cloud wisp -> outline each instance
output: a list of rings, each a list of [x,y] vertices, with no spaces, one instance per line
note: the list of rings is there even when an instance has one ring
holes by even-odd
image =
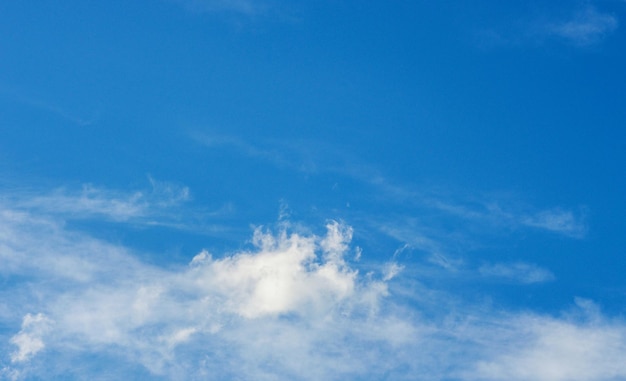
[[[224,255],[214,255],[203,249],[185,264],[159,266],[142,262],[131,248],[92,237],[89,233],[69,230],[60,214],[25,203],[19,206],[3,204],[0,215],[0,254],[3,265],[2,315],[0,375],[6,379],[23,380],[47,377],[115,379],[119,377],[174,380],[213,379],[276,380],[402,379],[519,380],[577,380],[598,381],[626,377],[626,368],[620,360],[626,356],[626,321],[606,318],[589,303],[579,303],[574,312],[555,317],[527,312],[504,311],[460,302],[453,294],[416,286],[394,254],[386,264],[368,260],[368,253],[352,247],[353,228],[331,220],[322,235],[290,231],[285,220],[278,230],[256,228],[249,247]],[[486,265],[482,272],[489,276],[508,276],[527,283],[547,280],[548,275],[532,265]],[[113,373],[102,375],[99,361],[105,357]],[[358,265],[351,258],[360,257]]]
[[[518,47],[525,46],[543,46],[547,42],[557,42],[580,48],[584,48],[598,45],[617,30],[620,24],[618,17],[614,14],[603,11],[591,4],[571,7],[562,10],[561,16],[553,14],[556,11],[546,11],[544,17],[536,17],[530,20],[517,20],[495,29],[482,29],[475,34],[476,42],[480,47],[489,49],[506,46]]]
[[[519,282],[526,284],[537,283],[541,283],[554,280],[554,275],[549,271],[535,265],[521,262],[518,262],[510,264],[499,263],[495,264],[485,264],[479,268],[479,273],[483,276],[491,278],[499,278],[508,279],[512,281]]]
[[[493,201],[480,202],[471,207],[447,202],[439,200],[432,200],[428,203],[433,207],[452,215],[455,215],[464,219],[487,224],[494,226],[503,226],[511,228],[515,228],[528,227],[554,233],[573,238],[584,238],[587,231],[584,209],[577,214],[572,211],[561,208],[554,208],[530,211],[516,211],[512,208],[506,209],[497,202]]]
[[[190,199],[189,188],[159,181],[150,178],[151,189],[146,191],[124,192],[114,191],[86,184],[78,191],[59,188],[51,192],[34,194],[27,197],[10,196],[5,198],[19,208],[39,211],[45,214],[56,214],[66,217],[87,219],[97,217],[118,222],[134,221],[154,215],[167,209],[177,206]]]
[[[597,43],[615,31],[619,25],[618,20],[615,16],[608,13],[599,12],[595,7],[590,6],[578,11],[571,19],[559,22],[546,24],[545,33],[565,40],[576,45],[583,46],[589,45]]]
[[[322,142],[311,143],[274,141],[262,141],[251,143],[239,137],[196,133],[191,135],[192,139],[210,149],[219,147],[229,149],[247,157],[263,160],[274,166],[301,172],[310,175],[328,173],[359,182],[363,187],[361,191],[380,204],[402,204],[408,215],[417,211],[441,212],[449,216],[487,225],[511,228],[527,227],[559,234],[573,238],[584,238],[587,230],[584,211],[576,213],[565,208],[553,208],[540,210],[529,208],[513,208],[517,205],[507,205],[507,201],[476,196],[472,198],[440,195],[436,192],[419,191],[405,184],[395,182],[387,178],[375,167],[362,162],[359,158],[351,155],[346,151]],[[436,243],[423,236],[424,246],[435,247]]]

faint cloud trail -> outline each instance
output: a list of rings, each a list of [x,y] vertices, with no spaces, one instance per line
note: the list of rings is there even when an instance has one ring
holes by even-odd
[[[569,20],[547,24],[545,28],[546,33],[559,37],[576,45],[585,46],[597,43],[615,31],[619,24],[617,18],[611,14],[599,12],[594,6],[588,6],[579,11]]]

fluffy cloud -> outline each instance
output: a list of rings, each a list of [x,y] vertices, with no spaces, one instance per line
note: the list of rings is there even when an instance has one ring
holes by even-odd
[[[223,307],[229,311],[248,318],[291,313],[308,313],[319,310],[324,311],[337,307],[345,300],[355,295],[357,272],[348,268],[342,256],[347,250],[346,242],[350,237],[348,230],[341,231],[340,225],[336,222],[328,225],[328,235],[318,243],[324,259],[320,262],[316,253],[317,245],[313,237],[302,237],[296,234],[288,235],[283,231],[278,237],[256,230],[253,241],[259,250],[255,253],[244,253],[214,261],[206,251],[199,254],[192,260],[192,270],[188,273],[199,292],[224,301]]]

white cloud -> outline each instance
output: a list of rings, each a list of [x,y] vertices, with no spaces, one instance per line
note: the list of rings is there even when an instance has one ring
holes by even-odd
[[[492,277],[509,279],[515,281],[528,284],[533,283],[540,283],[554,280],[554,275],[549,271],[532,264],[517,262],[518,263],[506,264],[501,263],[495,264],[484,265],[479,268],[480,274],[487,277]]]
[[[339,305],[341,301],[353,295],[355,291],[357,273],[346,266],[343,256],[347,249],[345,241],[350,239],[350,229],[341,229],[338,223],[328,224],[328,235],[319,243],[325,260],[320,262],[317,257],[318,244],[312,237],[302,237],[296,234],[288,236],[284,232],[277,238],[267,233],[255,232],[254,241],[259,249],[257,253],[242,253],[214,261],[205,251],[192,260],[193,267],[187,275],[194,280],[194,287],[201,293],[225,301],[223,308],[247,318],[252,318],[290,313],[311,313],[312,310],[324,312]]]

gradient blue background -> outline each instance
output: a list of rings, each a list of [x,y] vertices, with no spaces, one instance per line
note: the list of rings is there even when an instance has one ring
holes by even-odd
[[[1,2],[0,7],[0,191],[6,200],[63,189],[75,193],[86,185],[123,193],[152,189],[154,180],[189,188],[190,196],[175,216],[167,215],[169,225],[65,215],[67,227],[138,250],[145,261],[160,266],[184,265],[204,247],[222,256],[245,247],[253,226],[276,224],[281,210],[290,212],[289,219],[319,233],[327,219],[341,220],[354,228],[354,244],[363,248],[362,267],[396,258],[407,276],[468,300],[490,300],[499,309],[553,314],[571,306],[575,297],[591,299],[610,316],[622,316],[626,299],[626,131],[626,60],[625,3],[621,1],[436,2],[420,1],[214,2],[215,1],[75,1]],[[528,263],[554,275],[537,283],[486,277],[478,269],[494,263]],[[548,215],[566,218],[567,223],[533,224],[530,219]],[[428,237],[434,244],[420,246],[418,237]]]

